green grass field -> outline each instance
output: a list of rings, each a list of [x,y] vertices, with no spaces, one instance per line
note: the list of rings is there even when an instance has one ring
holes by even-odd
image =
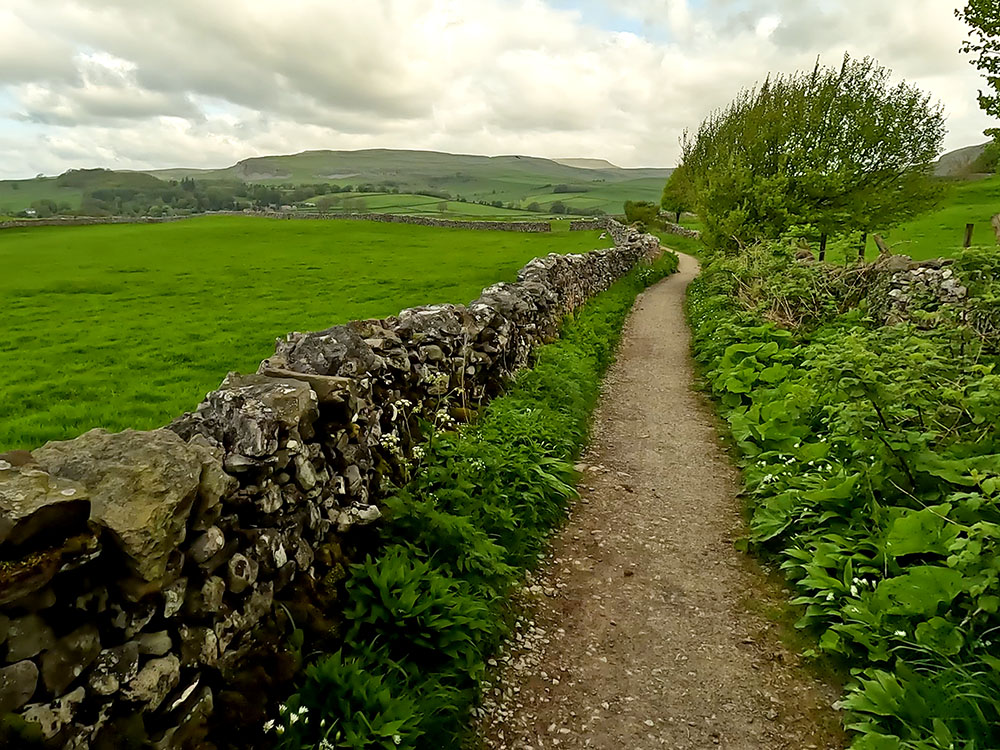
[[[1000,176],[994,176],[984,180],[958,183],[950,185],[939,208],[884,234],[894,252],[908,255],[916,259],[951,256],[961,249],[967,223],[975,223],[973,245],[995,246],[997,242],[990,223],[991,217],[1000,213]],[[872,245],[868,251],[870,255],[875,252]]]
[[[587,251],[604,245],[596,232],[541,234],[486,232],[362,222],[213,217],[166,224],[38,228],[0,231],[0,303],[4,312],[0,338],[0,450],[37,447],[48,440],[71,438],[97,425],[111,430],[158,427],[197,404],[231,370],[251,372],[272,352],[274,339],[292,330],[317,330],[352,319],[389,316],[408,306],[441,302],[469,302],[489,283],[513,279],[518,268],[535,255]]]

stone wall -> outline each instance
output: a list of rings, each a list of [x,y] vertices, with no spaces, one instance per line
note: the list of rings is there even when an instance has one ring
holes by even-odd
[[[660,252],[656,238],[610,224],[615,249],[535,259],[520,270],[516,282],[493,285],[468,305],[438,305],[409,309],[392,318],[353,322],[318,332],[288,334],[253,375],[231,374],[197,409],[158,431],[109,434],[97,429],[73,440],[0,455],[0,716],[0,745],[19,746],[10,731],[40,735],[48,747],[97,748],[260,747],[260,728],[276,700],[288,694],[299,663],[284,645],[295,626],[308,632],[311,644],[336,634],[348,564],[370,549],[386,483],[400,482],[421,451],[421,420],[447,427],[471,418],[482,403],[500,392],[513,373],[529,364],[534,347],[555,337],[562,317],[629,271],[639,259]]]
[[[551,223],[547,221],[462,221],[419,216],[373,213],[346,214],[305,212],[234,212],[225,211],[185,216],[157,217],[71,217],[44,219],[23,219],[0,221],[0,229],[26,228],[44,226],[74,226],[120,224],[149,224],[164,223],[205,216],[257,216],[275,219],[356,220],[448,228],[538,233],[551,232]]]
[[[691,239],[700,240],[702,234],[697,230],[692,230],[675,223],[668,221],[661,216],[663,227],[666,232]]]
[[[287,215],[292,218],[339,219],[397,223],[448,228],[539,233],[551,232],[551,221],[507,221],[485,220],[478,221],[452,220],[421,216],[374,213],[340,214],[317,214],[293,213]]]

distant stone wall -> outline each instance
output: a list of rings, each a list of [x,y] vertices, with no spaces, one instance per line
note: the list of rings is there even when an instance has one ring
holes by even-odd
[[[10,727],[22,720],[52,748],[151,748],[261,747],[260,729],[275,701],[289,694],[298,664],[284,646],[294,626],[308,631],[312,643],[336,632],[347,566],[370,549],[386,483],[401,482],[420,451],[422,420],[446,427],[470,418],[481,404],[500,393],[514,372],[528,365],[534,348],[555,337],[562,318],[660,249],[656,238],[609,224],[616,247],[580,255],[552,255],[528,262],[514,282],[491,285],[471,304],[411,308],[392,318],[352,322],[315,333],[292,333],[277,342],[275,353],[252,375],[231,374],[199,407],[160,430],[111,434],[96,429],[76,439],[0,455],[0,712]],[[8,747],[23,742],[7,735]]]
[[[169,217],[62,217],[43,219],[20,219],[0,221],[0,229],[27,228],[47,226],[75,226],[121,224],[151,224],[171,222],[191,218],[191,216],[173,216]],[[241,212],[217,212],[210,214],[198,214],[195,216],[214,215],[246,215]]]
[[[0,229],[25,228],[44,226],[72,226],[122,224],[155,224],[207,216],[255,216],[278,219],[356,220],[448,228],[535,233],[551,232],[551,223],[547,221],[462,221],[419,216],[373,213],[351,214],[301,212],[214,212],[187,216],[155,217],[71,217],[44,219],[19,219],[0,222]]]
[[[678,224],[663,220],[662,223],[665,231],[680,236],[697,240],[700,240],[701,236],[701,231],[689,229]]]
[[[339,219],[409,224],[414,225],[449,228],[536,233],[551,232],[551,221],[508,221],[486,220],[452,220],[410,215],[371,213],[343,214],[331,214],[327,213],[317,214],[293,213],[287,215],[292,218]]]
[[[599,229],[605,229],[612,220],[605,218],[596,218],[592,219],[587,219],[571,220],[569,226],[569,231],[593,231]]]

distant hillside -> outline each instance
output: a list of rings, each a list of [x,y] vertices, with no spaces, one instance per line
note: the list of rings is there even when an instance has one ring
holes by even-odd
[[[621,169],[605,159],[579,158],[567,158],[565,159],[553,159],[556,163],[567,166],[585,169]]]
[[[935,164],[934,172],[937,177],[967,177],[972,175],[974,163],[982,154],[989,142],[981,144],[962,148],[942,155]]]
[[[251,183],[286,189],[292,185],[333,185],[343,188],[350,186],[352,195],[373,196],[391,194],[422,195],[450,202],[446,207],[435,204],[428,210],[461,213],[464,206],[489,204],[498,210],[536,210],[565,209],[566,213],[620,212],[625,199],[659,201],[662,188],[673,169],[623,169],[601,159],[568,159],[558,161],[536,157],[460,155],[427,151],[373,149],[356,151],[307,151],[300,154],[254,157],[220,169],[172,168],[138,173],[167,181],[189,178],[200,182]],[[79,208],[83,185],[74,185],[76,192],[72,194],[63,178],[34,180],[0,182],[0,213],[19,211],[58,188],[59,198]],[[113,173],[104,173],[99,177],[106,182]]]

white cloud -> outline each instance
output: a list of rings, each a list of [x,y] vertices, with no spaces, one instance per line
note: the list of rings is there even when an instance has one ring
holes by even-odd
[[[223,166],[246,156],[320,148],[398,147],[470,152],[603,157],[628,166],[674,164],[681,132],[765,74],[810,66],[818,57],[835,64],[844,52],[872,56],[943,101],[950,116],[949,148],[980,141],[988,121],[976,108],[977,73],[957,51],[966,30],[941,0],[840,0],[835,4],[798,0],[586,0],[574,11],[539,0],[370,0],[359,4],[326,0],[173,0],[163,3],[136,3],[132,0],[5,0],[0,15],[0,101],[11,101],[0,114],[0,176],[22,176],[96,164],[116,167]],[[631,17],[643,36],[599,27],[608,18]],[[605,1],[607,13],[594,12]]]

